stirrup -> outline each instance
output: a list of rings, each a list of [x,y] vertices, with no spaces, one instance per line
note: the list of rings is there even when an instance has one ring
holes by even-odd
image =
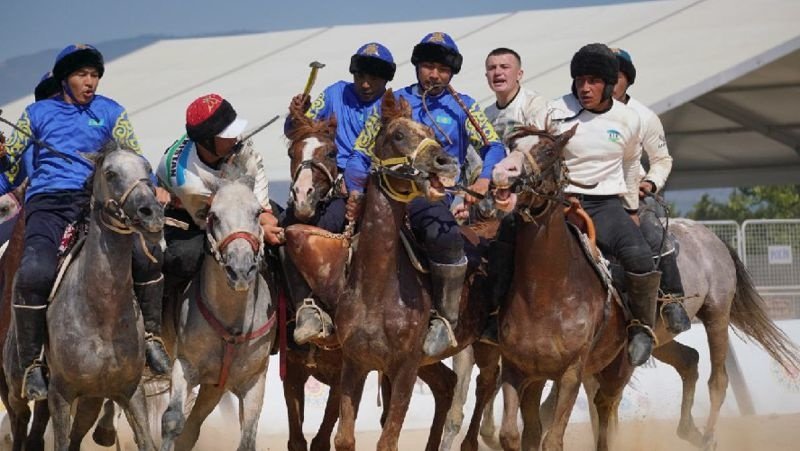
[[[145,333],[144,338],[145,342],[155,342],[159,343],[164,350],[166,350],[166,347],[161,337],[156,335],[152,333]]]
[[[307,337],[297,337],[298,329],[296,326],[294,336],[295,342],[301,345],[313,339],[316,340],[328,338],[333,334],[333,325],[331,317],[320,307],[318,306],[313,298],[304,298],[303,303],[298,309],[295,318],[300,318],[302,311],[308,309],[312,310],[320,322],[321,327],[319,331]],[[297,327],[297,321],[295,321]]]
[[[45,394],[48,389],[47,385],[47,381],[44,374],[44,369],[47,368],[42,359],[36,358],[30,365],[25,368],[23,375],[21,391],[20,395],[22,399],[27,399],[30,401],[38,401],[41,399],[28,399],[27,393],[28,377],[34,370],[38,369],[42,369],[42,378],[45,385]]]
[[[626,332],[629,333],[631,328],[638,327],[642,329],[650,336],[653,341],[653,348],[657,347],[659,346],[659,342],[656,335],[651,327],[643,323],[637,319],[632,319],[626,327]]]
[[[431,309],[431,316],[429,322],[436,320],[442,321],[445,327],[447,333],[449,346],[452,348],[458,346],[458,343],[453,330],[452,326],[449,321],[438,313],[438,311]]]
[[[671,294],[665,294],[658,297],[657,301],[661,304],[658,308],[658,314],[662,323],[670,333],[677,335],[691,328],[691,320],[685,307],[684,302],[685,300],[690,298],[690,296],[678,296]],[[677,304],[683,314],[683,318],[681,318],[681,323],[685,318],[686,327],[681,327],[680,325],[676,328],[672,327],[674,326],[665,316],[664,310],[671,304]]]

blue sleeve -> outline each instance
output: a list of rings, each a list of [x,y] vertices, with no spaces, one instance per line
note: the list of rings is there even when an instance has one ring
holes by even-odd
[[[349,158],[345,169],[344,176],[345,185],[348,192],[355,191],[361,192],[363,193],[367,184],[371,163],[370,158],[362,152],[358,151],[354,151]]]
[[[491,123],[488,119],[478,103],[468,96],[463,96],[464,101],[469,106],[471,114],[476,121],[481,130],[488,140],[488,145],[485,145],[480,133],[472,124],[470,120],[466,117],[465,125],[470,143],[479,153],[483,161],[483,168],[479,178],[487,178],[491,179],[494,166],[502,160],[506,155],[505,148]]]
[[[492,179],[492,172],[495,165],[505,158],[506,154],[505,147],[499,142],[491,140],[489,146],[483,146],[485,147],[479,150],[483,160],[483,167],[480,178],[485,178]]]

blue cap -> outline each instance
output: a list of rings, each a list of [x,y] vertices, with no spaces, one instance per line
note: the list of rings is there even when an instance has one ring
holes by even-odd
[[[455,75],[460,71],[463,59],[455,42],[449,34],[442,32],[433,32],[426,35],[414,48],[412,54],[411,61],[415,66],[422,62],[436,62],[444,64],[450,67]]]
[[[52,70],[54,78],[59,82],[65,79],[73,72],[83,67],[91,66],[97,69],[101,78],[104,72],[104,60],[102,54],[93,46],[86,44],[73,44],[64,48],[58,55]]]
[[[362,72],[376,76],[388,81],[392,80],[396,70],[396,66],[392,55],[388,48],[377,42],[371,42],[361,46],[351,58],[350,69],[350,73]]]

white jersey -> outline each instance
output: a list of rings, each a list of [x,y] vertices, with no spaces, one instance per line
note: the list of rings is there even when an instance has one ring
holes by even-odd
[[[544,130],[547,125],[547,119],[549,107],[549,101],[538,93],[521,87],[519,91],[509,104],[500,109],[495,102],[485,110],[485,114],[494,127],[501,139],[505,140],[510,133],[512,133],[515,127],[533,125],[540,129]]]
[[[621,195],[626,209],[633,210],[638,208],[638,189],[641,153],[640,138],[640,120],[637,112],[614,99],[611,109],[603,113],[598,114],[583,109],[575,95],[568,94],[552,103],[551,119],[558,128],[556,133],[563,133],[578,123],[576,133],[569,141],[564,150],[564,155],[571,179],[585,185],[598,184],[593,188],[589,189],[571,185],[567,187],[566,192],[596,195]]]
[[[641,122],[641,147],[648,157],[649,163],[649,170],[646,174],[643,167],[640,173],[640,180],[647,180],[654,183],[657,191],[662,189],[671,171],[673,159],[669,154],[663,126],[658,116],[649,108],[634,98],[629,98],[627,106],[633,109],[639,114]]]
[[[210,187],[221,175],[221,170],[211,168],[202,161],[197,154],[196,144],[185,136],[173,144],[166,152],[160,161],[157,171],[157,175],[160,185],[180,201],[181,207],[188,212],[198,227],[205,229],[210,197],[213,193]],[[261,156],[252,149],[252,141],[247,141],[242,153],[252,153],[255,160],[255,174],[247,174],[255,177],[255,183],[254,192],[261,206],[266,210],[270,210],[268,184]]]

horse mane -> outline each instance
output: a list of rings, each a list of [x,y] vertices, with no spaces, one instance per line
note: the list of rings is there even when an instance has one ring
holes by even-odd
[[[286,133],[286,137],[292,142],[300,140],[308,136],[320,134],[327,136],[333,139],[335,136],[337,124],[337,120],[335,115],[331,115],[327,120],[314,120],[305,116],[298,118],[293,116],[293,127]]]
[[[544,130],[540,129],[534,125],[529,125],[527,126],[519,126],[515,127],[510,135],[506,138],[506,142],[509,144],[518,139],[530,136],[536,136],[547,139],[553,143],[557,138],[552,134],[553,130]]]

